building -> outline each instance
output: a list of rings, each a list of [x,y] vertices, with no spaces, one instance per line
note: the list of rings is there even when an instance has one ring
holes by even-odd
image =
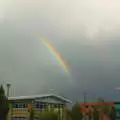
[[[103,106],[108,105],[109,107],[109,105],[112,106],[112,107],[115,112],[115,120],[120,120],[120,102],[102,102],[104,103],[98,102],[95,102],[91,103],[87,103],[83,104],[85,103],[81,104],[80,105],[82,112],[86,118],[87,119],[90,112],[94,112],[93,111],[95,107],[100,108],[98,107]],[[104,119],[106,120],[106,118]]]
[[[65,117],[65,110],[67,103],[71,103],[71,101],[61,96],[54,94],[43,94],[45,95],[40,95],[26,96],[12,97],[8,97],[9,103],[9,108],[10,108],[8,116],[8,120],[18,120],[16,119],[26,120],[30,117],[30,113],[31,109],[34,110],[35,116],[34,116],[37,120],[39,117],[41,112],[46,111],[48,111],[52,109],[53,110],[60,113],[60,117],[61,119]]]
[[[114,102],[114,106],[116,113],[116,120],[120,120],[120,102]]]
[[[100,116],[99,115],[100,119],[101,120],[101,119],[104,120],[111,120],[110,117],[103,113],[101,111],[102,110],[105,108],[104,106],[106,106],[107,109],[107,106],[111,106],[112,109],[115,110],[115,114],[116,112],[116,106],[117,108],[119,105],[119,111],[120,109],[120,104],[118,105],[116,102],[93,102],[95,103],[90,103],[80,104],[81,110],[83,114],[86,119],[87,120],[89,120],[89,116],[90,114],[92,118],[93,116],[92,115],[94,114],[94,110],[96,107],[99,112],[100,110],[99,114]],[[116,118],[115,120],[118,120],[117,117],[118,119],[118,115],[115,115],[115,119]]]

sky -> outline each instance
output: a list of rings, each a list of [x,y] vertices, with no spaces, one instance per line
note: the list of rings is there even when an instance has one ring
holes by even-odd
[[[0,84],[11,83],[10,95],[13,96],[40,94],[45,93],[52,89],[58,94],[63,95],[67,97],[74,102],[76,101],[81,102],[83,101],[83,93],[86,92],[88,101],[96,100],[99,96],[107,100],[119,100],[120,91],[114,89],[117,87],[120,87],[120,54],[119,55],[120,47],[120,0],[0,0]],[[41,36],[44,36],[46,39],[51,41],[60,53],[67,63],[71,71],[70,76],[67,76],[65,72],[62,71],[62,67],[58,67],[51,59],[49,55],[50,53],[43,44],[41,40]]]

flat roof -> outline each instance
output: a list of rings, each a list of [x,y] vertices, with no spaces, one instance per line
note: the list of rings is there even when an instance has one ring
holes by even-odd
[[[67,103],[73,103],[71,101],[62,96],[61,96],[54,94],[39,94],[41,95],[37,95],[23,96],[9,97],[8,96],[8,100],[14,101],[15,100],[23,100],[32,99],[36,99],[46,97],[55,97],[64,101]]]

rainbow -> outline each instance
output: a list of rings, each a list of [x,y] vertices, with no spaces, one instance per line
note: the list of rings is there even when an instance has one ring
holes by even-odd
[[[69,70],[67,65],[64,60],[60,54],[50,41],[44,39],[42,40],[44,44],[47,48],[49,51],[51,55],[52,53],[52,57],[53,55],[55,59],[61,66],[66,73],[69,74]]]

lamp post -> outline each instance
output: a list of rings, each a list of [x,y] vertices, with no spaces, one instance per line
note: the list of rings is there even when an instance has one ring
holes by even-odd
[[[9,97],[9,90],[11,86],[11,84],[9,83],[6,84],[7,88],[7,97]],[[13,107],[11,107],[11,119],[13,119]],[[13,103],[12,102],[12,104],[13,104]]]
[[[9,90],[11,86],[11,84],[9,83],[6,84],[7,88],[7,97],[9,97]]]

